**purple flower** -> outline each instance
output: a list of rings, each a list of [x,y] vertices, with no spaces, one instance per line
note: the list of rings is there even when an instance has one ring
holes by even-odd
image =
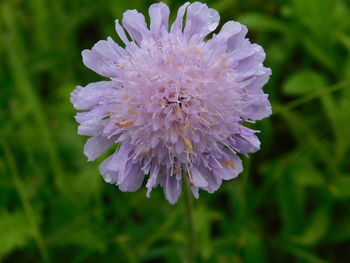
[[[76,114],[76,119],[79,124],[78,133],[82,135],[91,136],[85,145],[84,152],[89,161],[93,161],[113,145],[117,145],[117,150],[100,164],[99,169],[106,182],[117,185],[120,190],[130,192],[138,190],[146,177],[147,197],[157,185],[162,185],[167,200],[172,204],[177,201],[181,192],[183,173],[187,176],[188,185],[197,199],[198,189],[202,189],[211,193],[217,190],[223,181],[235,178],[242,170],[242,163],[237,153],[246,155],[259,149],[260,143],[255,134],[257,131],[245,127],[244,123],[263,119],[271,114],[271,106],[262,88],[269,78],[271,70],[262,65],[266,55],[259,45],[253,44],[246,38],[247,28],[234,20],[224,24],[218,34],[212,34],[212,38],[206,41],[205,38],[216,29],[219,23],[219,15],[216,10],[208,8],[206,4],[196,2],[191,4],[187,3],[179,8],[175,22],[168,28],[169,8],[165,3],[152,4],[149,9],[150,30],[146,24],[144,16],[135,10],[127,10],[123,15],[122,26],[116,19],[116,30],[125,47],[121,47],[110,38],[96,42],[91,50],[82,51],[84,65],[110,80],[92,83],[84,87],[79,86],[71,93],[71,101],[75,108],[83,111]]]

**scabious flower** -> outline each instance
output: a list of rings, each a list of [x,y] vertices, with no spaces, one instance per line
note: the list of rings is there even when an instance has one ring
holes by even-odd
[[[126,46],[122,48],[110,38],[98,41],[91,50],[82,51],[83,62],[86,66],[109,80],[92,83],[84,87],[79,86],[71,93],[71,101],[75,108],[83,111],[76,114],[76,119],[79,124],[78,134],[90,136],[83,150],[89,161],[93,161],[113,145],[117,145],[117,150],[100,164],[99,170],[106,182],[117,185],[120,190],[130,192],[138,190],[146,177],[147,197],[157,185],[163,186],[166,199],[172,204],[178,200],[182,186],[182,179],[187,181],[186,187],[190,187],[195,197],[198,198],[198,190],[202,189],[211,193],[217,190],[223,181],[235,178],[242,170],[242,163],[237,153],[246,155],[259,149],[260,143],[255,131],[244,126],[244,122],[253,122],[271,115],[271,106],[262,88],[269,78],[271,70],[262,66],[266,55],[259,45],[253,44],[246,38],[247,28],[238,22],[232,21],[225,23],[217,34],[205,40],[219,25],[219,13],[205,4],[197,2],[191,4],[187,3],[180,7],[174,23],[168,28],[169,8],[165,3],[152,4],[149,9],[150,29],[146,24],[144,16],[135,10],[129,10],[124,13],[121,26],[117,19],[115,25],[117,33]]]

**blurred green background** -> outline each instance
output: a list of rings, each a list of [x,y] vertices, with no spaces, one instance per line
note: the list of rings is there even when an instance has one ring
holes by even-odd
[[[91,47],[94,43],[109,36],[118,39],[114,31],[114,22],[126,9],[137,9],[145,14],[152,1],[142,0],[125,1],[117,0],[0,0],[0,222],[0,262],[142,262],[149,263],[172,262],[184,262],[188,232],[185,211],[182,199],[175,205],[167,204],[160,187],[153,191],[150,200],[145,197],[145,188],[135,193],[122,193],[112,185],[104,183],[97,168],[103,158],[89,164],[83,154],[83,144],[86,139],[76,133],[75,112],[69,101],[69,93],[77,86],[103,79],[83,66],[80,51]],[[261,129],[262,150],[244,159],[245,169],[238,179],[228,181],[214,194],[200,192],[200,199],[194,201],[195,211],[194,216],[197,234],[198,262],[230,263],[299,262],[306,263],[349,262],[350,254],[350,58],[350,0],[217,0],[206,3],[220,12],[223,22],[234,19],[248,25],[251,40],[263,46],[267,54],[266,66],[272,68],[273,74],[265,90],[270,96],[274,111],[271,117],[256,124],[255,129]],[[169,1],[173,18],[183,1]]]

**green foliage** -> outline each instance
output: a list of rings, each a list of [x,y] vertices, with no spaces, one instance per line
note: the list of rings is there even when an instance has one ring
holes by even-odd
[[[300,71],[292,75],[288,78],[284,84],[283,90],[285,94],[298,96],[307,94],[326,87],[325,79],[322,75],[312,71],[308,70],[303,70],[305,71]]]
[[[165,202],[161,188],[154,190],[150,199],[146,198],[144,189],[134,193],[121,193],[112,186],[104,183],[97,169],[98,162],[88,163],[82,152],[85,139],[77,135],[73,109],[69,102],[69,95],[76,85],[96,81],[101,77],[82,66],[80,51],[89,48],[98,40],[111,36],[117,39],[114,29],[114,19],[120,18],[126,9],[138,9],[145,13],[151,1],[79,0],[74,1],[16,0],[1,0],[0,5],[0,174],[0,261],[5,262],[87,262],[184,262],[188,234],[182,201],[172,206]],[[246,24],[252,41],[261,44],[267,53],[266,65],[272,69],[271,80],[265,88],[273,105],[273,116],[254,126],[261,131],[262,150],[248,158],[243,157],[246,169],[238,179],[227,182],[214,194],[200,193],[200,199],[194,202],[198,253],[198,262],[255,262],[300,262],[304,263],[347,262],[349,257],[350,237],[350,121],[350,2],[346,0],[246,0],[210,0],[208,5],[218,9],[223,21],[234,19]],[[167,0],[174,11],[183,1]]]
[[[9,253],[18,249],[26,246],[30,241],[33,235],[32,230],[28,226],[25,216],[24,212],[18,211],[10,213],[6,211],[2,211],[0,214],[0,238],[1,242],[0,251],[0,257],[2,257]]]

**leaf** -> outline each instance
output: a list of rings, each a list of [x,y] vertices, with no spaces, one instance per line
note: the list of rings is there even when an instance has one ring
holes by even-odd
[[[225,10],[226,9],[234,7],[234,1],[230,0],[220,0],[222,1],[217,1],[212,4],[212,8],[215,9],[220,12]]]
[[[317,72],[310,70],[304,70],[300,72],[293,75],[287,79],[283,87],[284,93],[288,95],[294,95],[296,96],[309,94],[315,92],[328,90],[326,81],[325,77]],[[332,130],[334,135],[336,139],[336,149],[341,155],[344,150],[343,144],[344,132],[344,123],[348,123],[340,119],[343,115],[343,112],[340,111],[340,105],[338,105],[331,94],[324,93],[324,95],[320,97],[324,112],[332,126]],[[339,158],[339,154],[333,160],[334,164]],[[345,146],[347,140],[345,139]],[[345,138],[349,137],[345,135]]]
[[[326,82],[323,76],[319,74],[316,72],[309,70],[306,70],[299,72],[292,75],[288,78],[284,84],[283,88],[283,92],[288,95],[298,96],[300,95],[304,95],[313,92],[326,86]]]
[[[256,233],[251,231],[247,232],[245,232],[245,242],[246,240],[244,247],[244,262],[249,263],[260,263],[267,262],[265,250],[263,242],[260,236]]]
[[[287,166],[283,172],[279,180],[278,185],[278,196],[281,213],[281,217],[283,222],[284,234],[299,233],[301,229],[303,222],[303,217],[304,203],[302,199],[303,195],[304,195],[303,190],[305,189],[298,188],[296,184],[294,179],[290,173]]]
[[[331,192],[337,197],[341,199],[345,199],[350,198],[350,176],[344,176],[337,178],[334,183],[331,187]]]
[[[279,32],[283,33],[288,32],[287,28],[285,25],[275,18],[261,14],[255,13],[248,13],[241,17],[240,17],[239,21],[244,24],[249,28],[258,31],[272,31]]]
[[[56,222],[56,229],[48,236],[47,241],[50,245],[55,246],[75,246],[93,251],[98,251],[103,252],[106,248],[106,244],[104,240],[103,232],[99,231],[99,228],[94,225],[87,216],[81,215],[71,219],[67,216],[69,220],[62,226],[58,226]]]
[[[23,211],[18,211],[10,213],[6,211],[2,211],[0,214],[0,238],[1,242],[0,249],[0,259],[6,255],[9,254],[16,249],[24,247],[33,237],[33,231],[29,226]]]
[[[330,70],[334,72],[336,72],[337,68],[334,58],[336,58],[329,53],[333,51],[322,47],[319,43],[321,41],[320,39],[316,39],[306,33],[300,36],[301,41],[305,48],[309,53],[312,56],[316,59],[317,59],[319,63],[326,67]]]
[[[328,230],[330,224],[329,209],[328,205],[326,205],[313,212],[313,213],[309,221],[306,225],[305,232],[298,236],[292,236],[290,239],[294,242],[300,245],[306,245],[311,246],[315,245],[323,238],[324,238]]]
[[[298,258],[302,261],[300,262],[311,263],[326,263],[328,262],[320,258],[316,255],[304,249],[294,246],[290,245],[286,245],[282,244],[282,245],[284,249],[285,250],[297,258]],[[300,261],[295,261],[298,262]]]
[[[79,202],[90,202],[90,200],[94,198],[100,194],[101,190],[101,185],[102,181],[101,176],[99,176],[95,170],[91,169],[87,169],[82,171],[82,173],[75,175],[73,179],[71,179],[74,183],[69,186],[70,190],[73,194],[77,196]]]
[[[306,158],[298,158],[293,164],[291,168],[294,179],[297,184],[301,186],[322,186],[325,184],[325,180],[321,172],[317,169],[315,167],[311,161]]]
[[[196,224],[196,228],[198,235],[198,247],[200,251],[200,253],[205,260],[209,259],[213,252],[213,248],[211,236],[211,222],[216,219],[220,217],[220,215],[214,211],[211,210],[207,207],[202,206],[195,210],[194,217]]]
[[[345,242],[349,240],[350,238],[350,221],[348,217],[346,218],[338,218],[340,219],[334,221],[333,224],[332,230],[329,235],[327,239],[328,242],[335,243]]]

